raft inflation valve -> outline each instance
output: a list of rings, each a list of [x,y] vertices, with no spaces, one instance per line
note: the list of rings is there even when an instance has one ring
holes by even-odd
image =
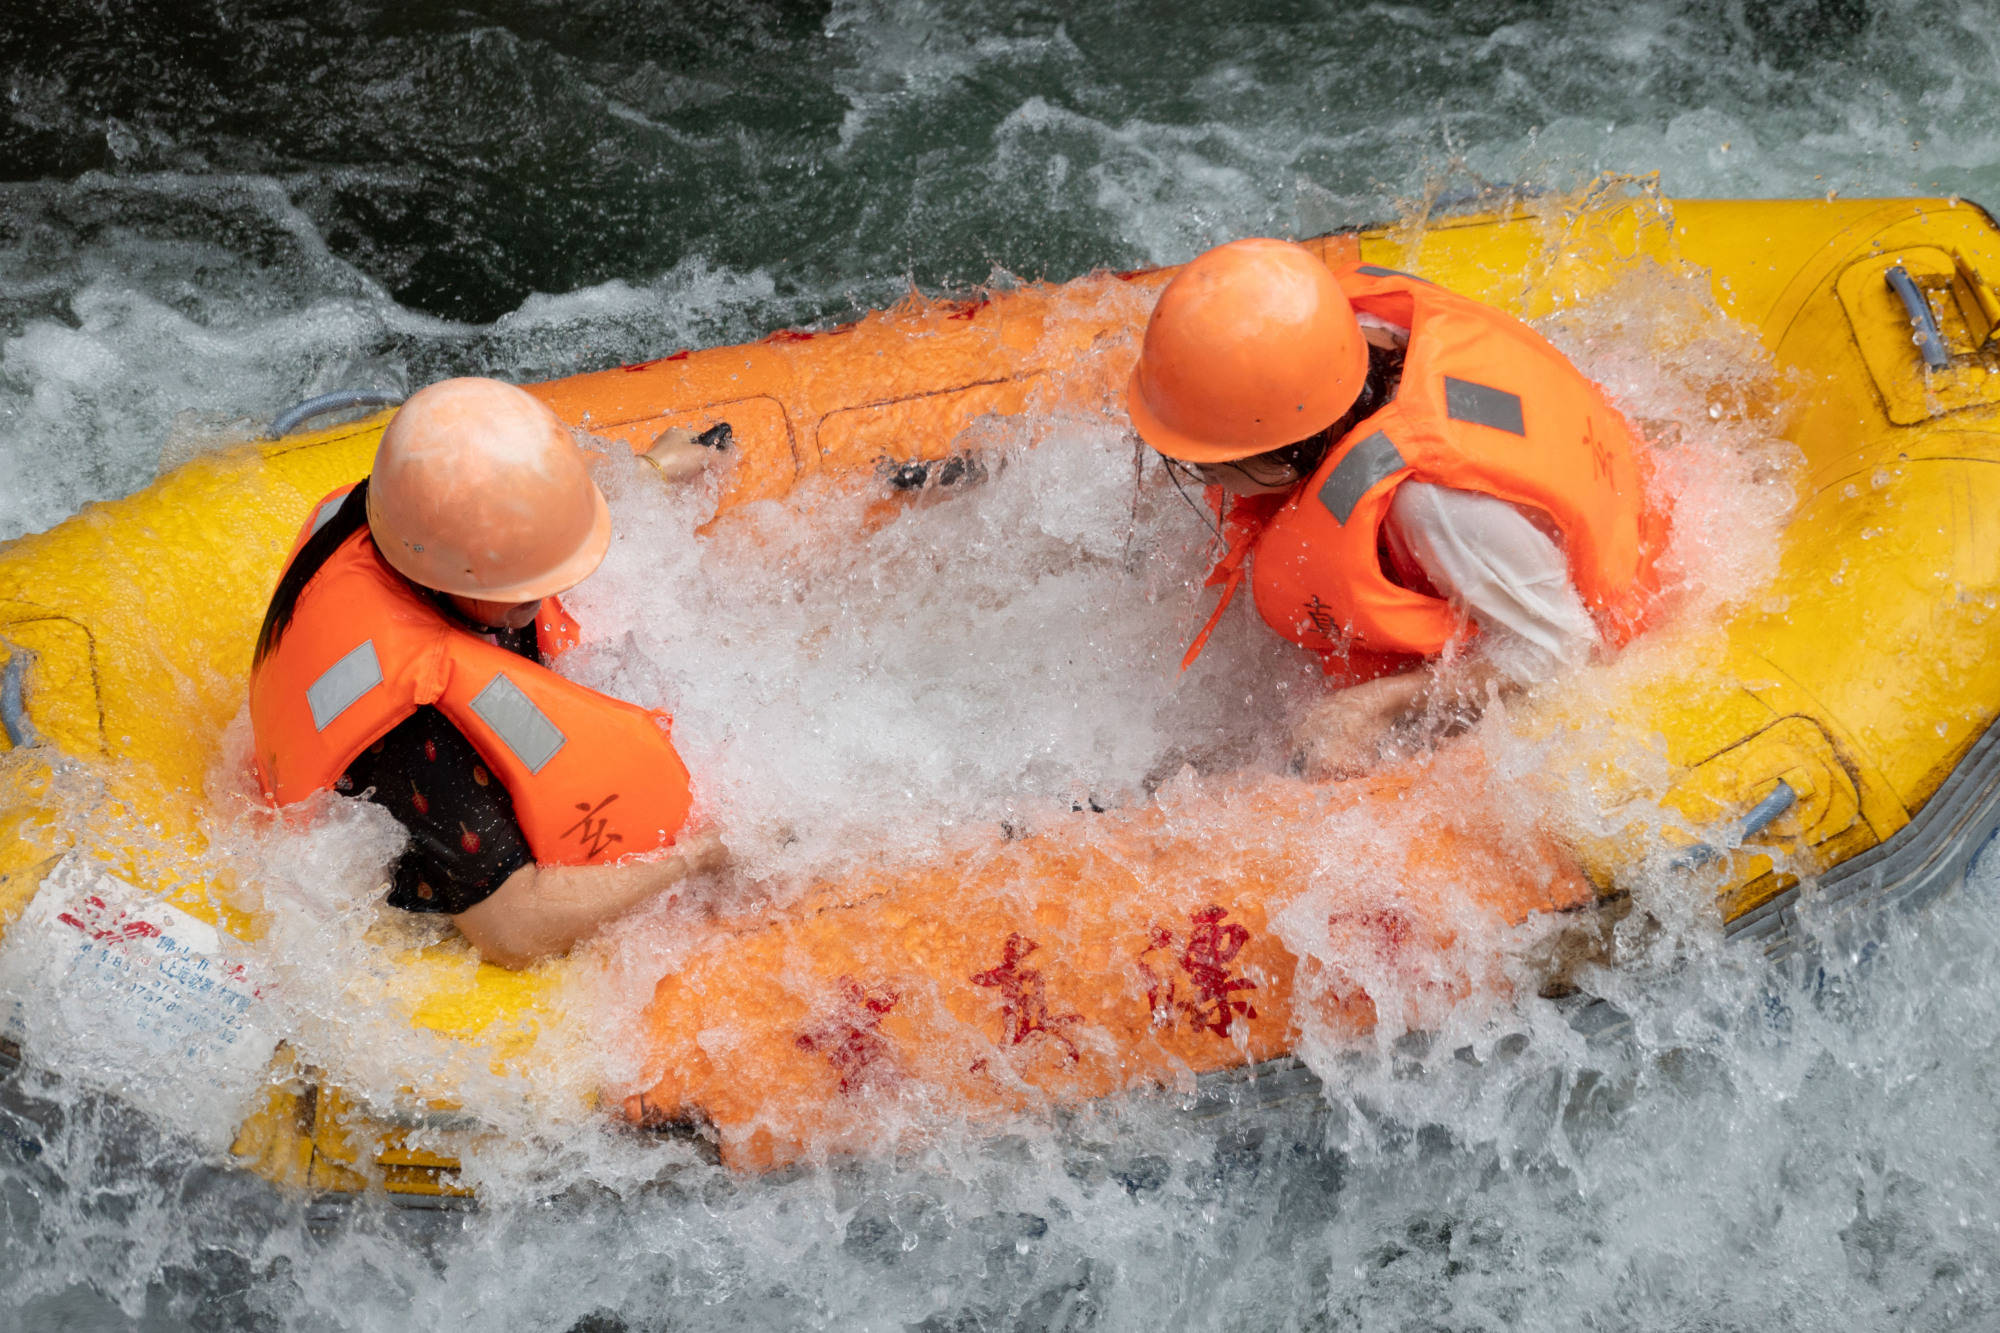
[[[276,417],[267,434],[268,439],[280,439],[290,434],[310,419],[328,413],[366,407],[395,406],[403,401],[404,395],[389,390],[343,390],[319,395],[301,402]]]
[[[1914,343],[1918,348],[1927,367],[1932,370],[1942,370],[1949,367],[1951,359],[1933,311],[1925,294],[1917,285],[1905,267],[1899,264],[1888,268],[1885,275],[1889,286],[1902,301],[1911,322]]]
[[[1735,850],[1762,832],[1797,803],[1798,795],[1792,786],[1781,779],[1774,790],[1748,812],[1738,827],[1734,838],[1722,849],[1707,843],[1697,844],[1675,857],[1670,864],[1675,869],[1692,869],[1720,860],[1726,852]]]

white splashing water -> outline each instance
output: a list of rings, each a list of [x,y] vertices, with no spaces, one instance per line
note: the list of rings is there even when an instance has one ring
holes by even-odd
[[[1630,1041],[1585,1042],[1511,961],[1516,1001],[1428,1018],[1442,1036],[1307,1050],[1329,1094],[1194,1119],[1169,1098],[1096,1109],[1061,1127],[942,1137],[918,1157],[839,1164],[786,1179],[736,1180],[576,1110],[573,1085],[471,1087],[503,1134],[467,1164],[494,1206],[420,1234],[369,1207],[324,1230],[147,1111],[85,1090],[122,1081],[112,1061],[55,1084],[31,1068],[0,1100],[0,1327],[401,1329],[481,1322],[521,1328],[1981,1327],[1995,1322],[1999,907],[1985,866],[1965,892],[1885,929],[1879,950],[1794,977],[1721,945],[1712,919],[1655,885],[1640,901],[1670,928],[1579,979],[1634,1017]],[[665,497],[613,476],[622,545],[585,601],[594,644],[575,669],[630,696],[670,703],[711,814],[771,887],[877,844],[921,857],[930,829],[1063,811],[1080,796],[1137,802],[1162,775],[1280,762],[1275,741],[1311,676],[1239,606],[1188,679],[1170,670],[1200,614],[1201,525],[1156,483],[1138,491],[1116,430],[1079,421],[1031,451],[1000,425],[963,444],[987,465],[984,482],[867,532],[869,499],[831,486],[694,533],[704,496]],[[1347,60],[1330,24],[1258,50],[1222,26],[1194,49],[1179,108],[1110,85],[1101,28],[1001,39],[930,7],[840,7],[846,154],[873,171],[906,160],[932,195],[1005,198],[995,260],[1032,273],[1047,240],[1095,258],[1174,260],[1242,231],[1313,231],[1383,217],[1449,168],[1563,186],[1602,168],[1661,172],[1668,191],[1707,194],[1985,192],[2000,181],[1991,14],[1971,5],[1881,5],[1822,81],[1735,45],[1759,7],[1565,6],[1467,36],[1462,17],[1378,5],[1359,12],[1371,58]],[[10,245],[0,275],[11,312],[0,356],[0,532],[37,528],[310,391],[378,372],[396,383],[483,369],[529,377],[759,333],[843,294],[784,295],[786,270],[683,266],[529,304],[499,329],[468,329],[405,312],[325,248],[269,180],[165,177],[6,187],[12,216],[46,198],[66,253]],[[1699,618],[1753,593],[1786,501],[1786,469],[1755,418],[1709,433],[1707,408],[1744,382],[1746,340],[1669,279],[1670,301],[1625,295],[1546,330],[1641,419],[1682,422],[1683,553]],[[367,1000],[386,948],[423,938],[372,902],[395,833],[369,810],[345,809],[300,843],[247,832],[225,850],[261,872],[279,918],[269,948],[291,1031],[366,1089],[454,1056],[406,1036]],[[614,981],[663,965],[662,933],[649,922],[597,945],[607,1024],[632,1000]],[[925,166],[925,122],[991,104],[995,131]],[[1479,739],[1534,805],[1537,752],[1497,719]],[[885,236],[949,221],[919,190],[869,215]],[[893,240],[860,253],[845,282],[872,298],[903,262]],[[1320,895],[1338,891],[1339,853],[1380,830],[1330,830]],[[1300,912],[1294,942],[1309,950],[1324,912]]]
[[[1178,673],[1179,656],[1206,607],[1197,588],[1213,550],[1208,527],[1157,471],[1135,476],[1130,433],[1117,422],[1078,420],[1043,426],[1033,443],[1023,423],[989,422],[959,442],[971,464],[959,484],[892,500],[876,476],[823,480],[713,520],[726,474],[671,492],[635,460],[609,455],[601,465],[618,533],[605,566],[569,598],[587,638],[561,669],[589,685],[676,713],[676,740],[697,777],[703,811],[730,839],[738,862],[723,898],[734,911],[806,878],[934,858],[941,841],[1062,820],[1079,807],[1139,804],[1171,778],[1179,800],[1250,770],[1283,771],[1289,722],[1319,690],[1314,666],[1237,609],[1193,673]],[[1713,423],[1702,408],[1724,383],[1751,398],[1768,370],[1695,282],[1680,285],[1676,317],[1659,317],[1664,285],[1650,268],[1587,315],[1551,328],[1634,409],[1685,422],[1663,484],[1716,514],[1678,528],[1673,559],[1685,582],[1684,615],[1711,618],[1768,574],[1784,509],[1782,488],[1754,482],[1784,450],[1742,417]],[[337,831],[303,852],[283,833],[250,834],[251,873],[280,919],[272,963],[284,971],[303,1050],[345,1082],[390,1098],[412,1070],[465,1061],[350,1003],[356,978],[380,974],[382,945],[423,930],[372,909],[383,842],[353,837],[371,818],[331,801]],[[1517,933],[1465,915],[1456,957],[1357,976],[1356,941],[1328,934],[1327,922],[1378,904],[1386,885],[1351,868],[1394,861],[1424,821],[1488,799],[1441,772],[1436,785],[1395,810],[1362,812],[1284,835],[1318,847],[1321,868],[1279,915],[1278,927],[1297,955],[1341,967],[1375,996],[1384,1021],[1371,1050],[1386,1053],[1403,1034],[1430,1030],[1489,1051],[1523,1020],[1507,1005],[1453,1004],[1440,976],[1469,971],[1482,992],[1536,989],[1526,965],[1495,964],[1549,932],[1545,922]],[[699,905],[679,904],[600,940],[573,1018],[602,1048],[571,1042],[523,1119],[520,1087],[452,1074],[465,1099],[527,1141],[554,1120],[583,1132],[578,1094],[629,1066],[634,1012],[698,926]],[[1559,801],[1531,772],[1540,752],[1504,727],[1504,713],[1460,745],[1484,747],[1495,768],[1520,770],[1499,816],[1525,831]],[[503,1195],[550,1182],[516,1147],[471,1168]],[[1308,1034],[1305,1049],[1318,1073],[1347,1081],[1348,1046]],[[577,1180],[631,1170],[621,1150],[615,1165],[579,1158]],[[1588,678],[1556,688],[1611,689]],[[1703,929],[1682,903],[1680,924]]]
[[[952,1305],[936,1284],[955,1262],[999,1263],[996,1300],[1095,1311],[1113,1327],[1139,1326],[1145,1293],[1190,1263],[1212,1279],[1185,1299],[1217,1313],[1422,1301],[1428,1285],[1474,1300],[1459,1266],[1490,1267],[1504,1308],[1534,1309],[1504,1218],[1513,1209],[1612,1207],[1593,1177],[1623,1180],[1607,1119],[1663,1114],[1640,1090],[1688,1060],[1721,1063],[1701,1092],[1730,1117],[1768,982],[1751,960],[1724,952],[1704,915],[1670,903],[1673,932],[1601,981],[1642,1015],[1635,1047],[1595,1051],[1532,996],[1538,924],[1513,932],[1467,917],[1468,949],[1412,967],[1377,969],[1326,924],[1374,892],[1349,870],[1406,844],[1421,820],[1478,793],[1444,781],[1408,808],[1287,832],[1318,847],[1320,867],[1275,922],[1295,954],[1344,967],[1377,998],[1381,1031],[1361,1047],[1306,1031],[1300,1049],[1331,1090],[1267,1113],[1185,1123],[1168,1100],[1101,1109],[1063,1132],[1035,1122],[996,1146],[989,1130],[935,1133],[919,1161],[836,1164],[794,1182],[730,1181],[678,1149],[612,1129],[589,1107],[588,1092],[628,1066],[631,1014],[698,922],[686,906],[615,929],[591,947],[553,1065],[528,1081],[491,1077],[466,1050],[407,1029],[388,952],[436,934],[376,905],[396,831],[378,811],[331,798],[303,836],[251,815],[223,824],[218,855],[233,856],[275,921],[260,949],[295,1049],[357,1095],[393,1103],[412,1077],[449,1080],[497,1134],[465,1160],[492,1209],[465,1224],[440,1279],[410,1272],[368,1211],[326,1253],[289,1250],[286,1274],[327,1327],[370,1327],[383,1307],[336,1284],[391,1278],[443,1309],[545,1307],[552,1328],[605,1308],[637,1313],[677,1287],[706,1294],[737,1324],[772,1318],[890,1326]],[[1238,607],[1187,677],[1175,667],[1206,606],[1197,588],[1213,549],[1203,519],[1157,474],[1135,477],[1130,434],[1113,421],[987,425],[960,441],[971,479],[886,504],[879,478],[825,479],[710,522],[724,476],[670,493],[632,459],[603,461],[618,534],[606,565],[571,598],[587,640],[563,667],[584,682],[677,713],[677,739],[742,867],[731,905],[864,858],[915,861],[934,854],[940,831],[1059,819],[1078,804],[1122,805],[1286,763],[1285,727],[1316,688],[1314,669]],[[1757,401],[1769,371],[1696,283],[1647,271],[1548,330],[1638,418],[1683,423],[1661,473],[1691,517],[1675,534],[1687,616],[1714,617],[1767,577],[1785,509],[1783,454],[1755,417],[1708,415],[1718,393]],[[594,1284],[520,1287],[507,1255],[539,1244],[613,1246],[649,1276],[614,1298]],[[1466,740],[1518,777],[1504,805],[1523,828],[1559,804],[1501,712]],[[102,1236],[91,1190],[70,1188],[47,1227],[63,1254]],[[173,1261],[129,1242],[107,1290],[130,1310]],[[1236,1269],[1245,1244],[1283,1281],[1266,1293]],[[64,1133],[91,1143],[93,1103],[70,1101]],[[253,804],[228,764],[215,793],[226,810]],[[1450,1004],[1447,980],[1470,971],[1484,1001]],[[1612,689],[1615,663],[1560,688]],[[78,1086],[115,1084],[115,1070],[71,1070]],[[1396,1197],[1415,1180],[1432,1202],[1414,1213]],[[1467,1171],[1490,1179],[1483,1192],[1448,1183]],[[1354,1235],[1377,1213],[1388,1238]]]

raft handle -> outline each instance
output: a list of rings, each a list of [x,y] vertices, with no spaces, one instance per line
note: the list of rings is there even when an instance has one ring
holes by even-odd
[[[362,389],[335,391],[304,400],[277,416],[273,421],[266,438],[279,439],[292,433],[308,420],[328,413],[364,407],[395,406],[403,402],[403,395],[390,391]]]
[[[26,652],[10,646],[10,655],[5,667],[0,672],[0,724],[11,747],[19,749],[38,745],[41,741],[27,714],[24,699],[24,684],[28,658]]]
[[[1933,311],[1926,296],[1916,284],[1905,267],[1899,264],[1887,269],[1885,276],[1890,287],[1901,300],[1909,317],[1915,341],[1927,368],[1941,371],[1949,367],[1951,360]]]
[[[1775,789],[1759,802],[1746,814],[1729,844],[1724,849],[1705,843],[1695,845],[1674,858],[1670,864],[1674,869],[1681,870],[1696,868],[1721,859],[1726,851],[1734,851],[1762,832],[1797,803],[1798,794],[1790,784],[1780,778]]]

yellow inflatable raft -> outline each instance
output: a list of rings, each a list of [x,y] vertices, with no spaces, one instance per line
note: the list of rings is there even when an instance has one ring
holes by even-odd
[[[780,911],[717,924],[654,991],[642,1085],[619,1109],[644,1124],[699,1123],[730,1163],[756,1168],[868,1143],[887,1102],[944,1104],[977,1118],[1191,1078],[1284,1055],[1305,1027],[1359,1032],[1377,1019],[1365,969],[1340,963],[1450,945],[1468,921],[1589,908],[1676,856],[1734,933],[1790,948],[1802,909],[1821,923],[1947,887],[2000,819],[2000,616],[2000,291],[2000,234],[1983,210],[1952,200],[1671,203],[1642,198],[1472,216],[1311,241],[1323,255],[1407,270],[1531,318],[1592,299],[1601,272],[1638,263],[1705,276],[1721,308],[1758,333],[1786,384],[1786,433],[1807,459],[1799,506],[1768,594],[1591,722],[1656,759],[1650,768],[1608,758],[1591,771],[1599,809],[1631,801],[1674,812],[1711,845],[1665,847],[1655,819],[1611,835],[1519,830],[1484,812],[1485,776],[1468,756],[1332,787],[1272,779],[1235,787],[1211,809],[1165,804],[1096,817],[1087,835],[1059,831],[954,850],[950,864],[826,885]],[[97,946],[157,945],[159,984],[195,995],[248,993],[174,934],[255,937],[262,924],[203,860],[203,784],[242,700],[255,628],[289,542],[320,496],[365,474],[386,413],[351,425],[223,450],[0,551],[0,629],[8,751],[0,757],[0,922],[34,921]],[[641,449],[665,426],[729,423],[741,455],[725,505],[779,495],[816,472],[865,472],[949,455],[967,427],[990,414],[1113,413],[1151,299],[1170,271],[1093,276],[957,304],[914,302],[834,330],[790,332],[533,387],[570,422]],[[331,1081],[284,1066],[266,1105],[237,1135],[237,1152],[271,1179],[327,1190],[457,1191],[448,1131],[412,1088],[409,1115],[353,1105]],[[1371,868],[1397,885],[1393,899],[1324,922],[1330,952],[1301,961],[1271,925],[1307,866],[1284,830],[1359,809],[1394,810],[1418,781],[1462,795],[1413,830],[1406,864]],[[519,975],[473,965],[448,943],[403,960],[410,1023],[477,1045],[498,1060],[532,1059],[561,966]],[[57,775],[90,773],[93,826],[131,829],[116,850],[73,853],[80,818]],[[1480,985],[1476,965],[1430,978],[1446,997]],[[1217,824],[1243,832],[1223,857],[1194,843]]]

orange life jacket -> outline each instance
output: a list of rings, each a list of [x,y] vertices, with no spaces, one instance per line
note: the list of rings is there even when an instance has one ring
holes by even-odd
[[[343,542],[304,586],[287,631],[252,675],[250,695],[257,772],[267,797],[282,806],[333,786],[358,755],[424,704],[435,705],[462,732],[508,792],[529,848],[539,864],[604,864],[669,846],[685,821],[690,801],[688,772],[668,737],[669,717],[594,692],[458,626],[429,597],[386,565],[365,528]],[[551,597],[537,622],[538,643],[550,656],[575,643],[575,625]],[[293,551],[337,508],[343,491],[325,501]]]
[[[1491,495],[1544,514],[1561,534],[1573,582],[1607,641],[1620,646],[1641,628],[1658,588],[1653,564],[1666,539],[1666,518],[1648,502],[1644,456],[1630,428],[1599,390],[1539,335],[1500,311],[1408,275],[1363,264],[1335,271],[1354,308],[1410,329],[1400,385],[1390,401],[1343,436],[1308,480],[1271,511],[1239,502],[1230,548],[1209,581],[1224,584],[1224,606],[1248,566],[1258,612],[1278,632],[1321,655],[1328,673],[1362,681],[1436,654],[1473,628],[1448,600],[1398,582],[1386,572],[1382,530],[1396,486],[1414,480]],[[1190,650],[1191,661],[1209,631]]]

